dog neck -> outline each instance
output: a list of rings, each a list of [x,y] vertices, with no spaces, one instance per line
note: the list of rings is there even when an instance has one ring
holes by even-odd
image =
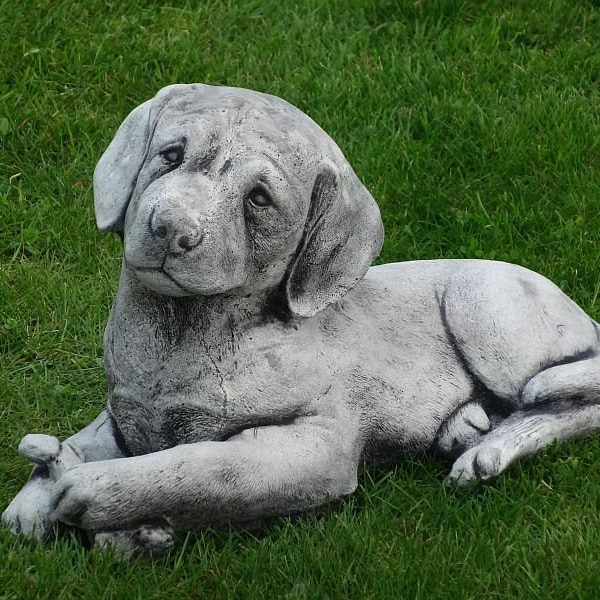
[[[190,327],[201,327],[205,334],[212,330],[216,335],[218,330],[244,329],[267,322],[278,321],[291,324],[285,303],[278,291],[262,290],[249,294],[240,293],[222,294],[207,296],[189,296],[177,297],[158,294],[142,285],[130,268],[123,264],[117,296],[113,308],[113,315],[140,323],[155,322],[161,324],[165,330],[180,329]]]

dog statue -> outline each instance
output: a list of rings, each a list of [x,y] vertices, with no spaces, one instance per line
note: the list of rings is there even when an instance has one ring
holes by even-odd
[[[459,485],[496,476],[517,459],[557,441],[600,429],[600,327],[550,281],[517,265],[477,260],[442,260],[370,266],[382,246],[383,230],[378,208],[333,141],[309,117],[281,99],[248,90],[195,84],[169,86],[134,110],[122,124],[93,174],[98,228],[120,235],[124,250],[121,279],[104,338],[109,405],[93,423],[61,444],[51,436],[29,435],[21,443],[20,452],[37,464],[32,476],[3,514],[3,523],[13,531],[42,537],[57,521],[96,533],[100,544],[110,540],[153,550],[171,547],[174,532],[289,514],[318,506],[354,491],[361,463],[397,461],[404,453],[427,448],[455,459],[447,480]]]

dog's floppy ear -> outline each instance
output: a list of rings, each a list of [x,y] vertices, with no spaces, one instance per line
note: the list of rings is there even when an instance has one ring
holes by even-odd
[[[147,144],[150,134],[150,117],[152,100],[148,100],[133,110],[122,123],[109,146],[100,159],[94,172],[93,183],[96,219],[98,228],[103,231],[123,232],[124,216],[140,170],[146,157]]]
[[[319,173],[314,184],[306,228],[299,252],[291,268],[286,285],[286,293],[289,309],[295,315],[305,317],[312,316],[342,297],[362,279],[373,261],[379,254],[383,241],[383,228],[378,207],[370,194],[347,163],[340,170],[328,163]]]
[[[103,231],[110,231],[122,234],[126,210],[137,181],[138,174],[146,159],[149,144],[159,117],[162,111],[173,98],[205,87],[197,84],[176,84],[162,88],[154,98],[145,102],[133,110],[122,123],[109,146],[100,159],[94,172],[93,182],[96,219],[98,228]]]

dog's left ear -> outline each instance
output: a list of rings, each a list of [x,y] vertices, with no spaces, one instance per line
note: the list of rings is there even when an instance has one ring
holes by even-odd
[[[340,169],[330,163],[319,172],[314,184],[306,227],[299,252],[291,268],[286,285],[286,293],[289,309],[295,316],[310,317],[341,298],[363,278],[372,262],[379,254],[383,241],[383,227],[378,207],[370,194],[360,181],[349,165],[345,164]]]

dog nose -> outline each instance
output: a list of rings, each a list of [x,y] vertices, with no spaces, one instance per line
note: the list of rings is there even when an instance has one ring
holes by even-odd
[[[199,223],[192,217],[181,213],[181,211],[165,210],[161,211],[153,211],[150,220],[149,226],[154,237],[164,241],[168,246],[171,253],[180,253],[190,251],[199,245],[202,240],[202,236]]]

